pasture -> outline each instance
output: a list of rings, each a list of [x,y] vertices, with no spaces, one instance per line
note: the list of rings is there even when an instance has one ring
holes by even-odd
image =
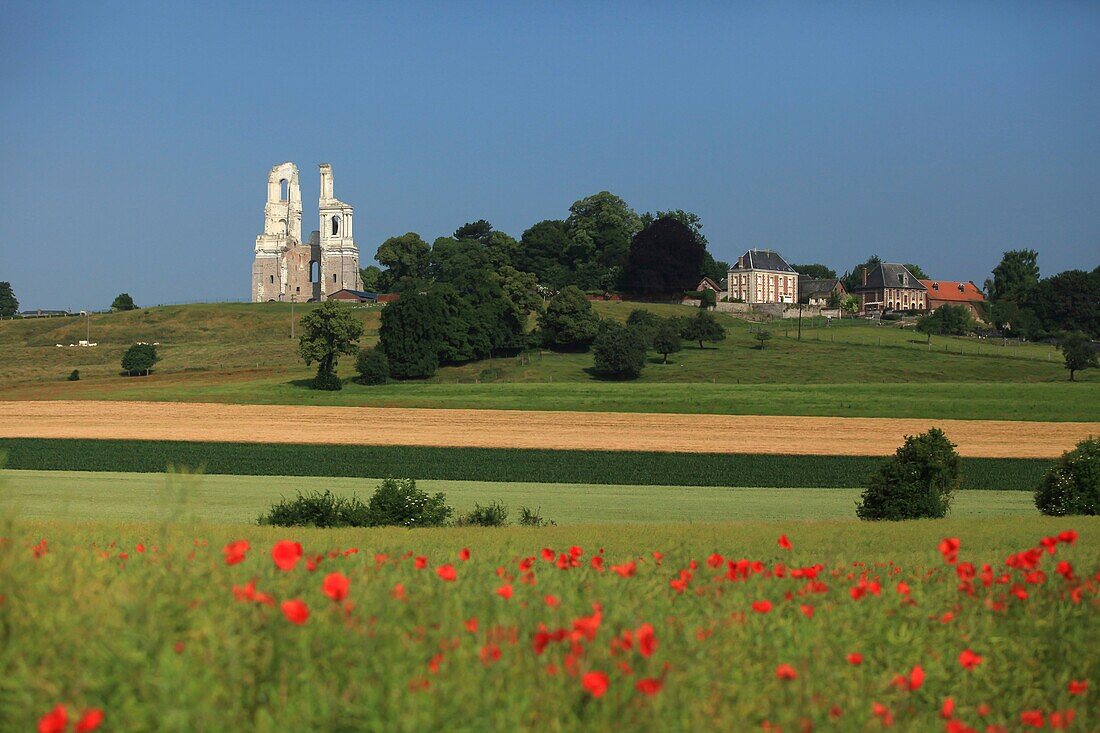
[[[446,730],[813,730],[943,729],[946,718],[979,730],[991,725],[1013,730],[1039,718],[1081,730],[1096,730],[1096,693],[1100,628],[1095,622],[1100,520],[1007,517],[880,524],[841,521],[650,525],[643,534],[631,526],[595,524],[542,529],[321,531],[158,523],[0,521],[0,673],[0,728],[27,731],[60,704],[71,719],[101,710],[104,731],[279,730],[400,731]]]

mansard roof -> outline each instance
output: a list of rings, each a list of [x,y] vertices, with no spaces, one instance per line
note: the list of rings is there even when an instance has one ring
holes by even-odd
[[[730,271],[737,270],[761,270],[797,273],[778,253],[767,249],[752,249],[747,251],[730,267]]]
[[[902,264],[892,263],[879,263],[877,266],[868,271],[866,285],[860,284],[853,288],[853,291],[880,290],[885,288],[898,289],[905,289],[922,291],[927,288]],[[862,273],[857,273],[858,282],[862,283]]]

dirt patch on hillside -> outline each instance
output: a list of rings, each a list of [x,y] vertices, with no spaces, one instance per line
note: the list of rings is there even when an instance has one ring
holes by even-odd
[[[238,442],[437,446],[831,455],[884,455],[892,452],[906,436],[937,426],[944,430],[963,456],[1054,458],[1089,434],[1100,434],[1100,423],[1051,423],[995,421],[610,413],[348,407],[329,407],[94,401],[0,402],[0,437],[133,439]]]

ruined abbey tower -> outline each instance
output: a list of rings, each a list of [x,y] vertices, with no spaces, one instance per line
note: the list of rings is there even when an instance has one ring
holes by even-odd
[[[298,170],[294,163],[286,162],[271,168],[268,180],[264,230],[256,239],[252,281],[252,301],[318,301],[339,290],[362,290],[358,250],[353,237],[353,206],[334,198],[332,165],[320,164],[319,229],[312,232],[308,243],[301,242],[302,206]]]

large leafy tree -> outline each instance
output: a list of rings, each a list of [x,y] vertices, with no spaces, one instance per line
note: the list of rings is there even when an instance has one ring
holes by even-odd
[[[652,348],[663,356],[662,363],[667,364],[668,354],[682,350],[680,326],[676,319],[670,318],[661,319],[656,327],[652,341]]]
[[[926,272],[918,265],[910,263],[905,263],[905,266],[913,276],[919,280],[931,279]]]
[[[302,333],[299,339],[299,354],[308,366],[317,363],[318,371],[313,383],[314,388],[339,389],[335,373],[339,356],[355,354],[358,350],[358,342],[363,332],[363,324],[346,308],[339,301],[329,300],[308,312],[301,320],[300,325]]]
[[[529,314],[539,310],[542,305],[542,299],[538,290],[538,279],[534,273],[521,271],[511,266],[504,266],[498,270],[497,276],[504,293],[514,305],[517,316],[526,324]]]
[[[129,293],[120,293],[114,300],[111,306],[111,310],[118,311],[128,311],[138,309]]]
[[[975,325],[969,309],[964,306],[943,305],[930,314],[921,318],[917,325],[917,330],[928,335],[929,344],[933,335],[964,335],[973,330]]]
[[[812,279],[828,279],[837,278],[837,273],[832,269],[822,264],[800,264],[791,266],[797,271],[800,276]]]
[[[633,238],[627,263],[622,274],[623,289],[634,292],[652,294],[667,294],[692,290],[698,282],[704,259],[705,249],[692,230],[678,219],[671,217],[662,217],[655,220]]]
[[[682,318],[680,322],[681,335],[684,340],[698,342],[700,349],[704,348],[703,343],[705,341],[716,343],[726,338],[725,330],[712,313],[701,308],[695,310],[694,315]]]
[[[436,239],[431,250],[429,273],[434,281],[444,283],[452,283],[471,273],[484,273],[489,271],[492,265],[486,248],[477,240],[465,239],[441,238]]]
[[[1066,271],[1040,281],[1037,286],[1027,288],[1019,293],[1018,307],[1034,314],[1041,333],[1036,335],[1056,334],[1066,331],[1080,331],[1093,338],[1100,338],[1100,267],[1090,272],[1079,270]]]
[[[616,379],[635,379],[640,375],[645,365],[646,347],[643,336],[634,329],[613,322],[606,323],[593,342],[594,371],[601,376]]]
[[[493,231],[492,224],[483,218],[474,222],[467,223],[455,230],[452,236],[455,240],[470,239],[478,241],[484,244],[488,244],[490,235]]]
[[[374,258],[386,268],[379,280],[378,286],[380,290],[391,292],[426,278],[431,255],[431,248],[416,232],[409,232],[403,235],[389,238],[380,245]]]
[[[994,301],[1017,301],[1024,292],[1038,285],[1040,272],[1037,262],[1038,255],[1037,251],[1029,249],[1005,251],[1001,261],[993,270],[993,277],[987,284],[989,298]]]
[[[0,283],[0,318],[11,318],[18,312],[19,304],[15,296],[12,288],[10,282],[4,281]]]
[[[573,282],[569,256],[571,241],[566,223],[559,220],[546,220],[538,223],[523,232],[514,265],[519,270],[535,274],[540,282],[558,291]]]
[[[374,265],[370,265],[360,269],[362,283],[364,291],[372,292],[376,292],[380,290],[380,284],[382,280],[383,273],[381,269]]]
[[[846,272],[842,279],[846,290],[850,291],[854,288],[859,287],[862,283],[862,276],[864,267],[869,272],[882,262],[881,258],[877,254],[871,256],[865,261],[856,265],[850,270]]]
[[[441,349],[446,330],[444,303],[437,293],[424,293],[411,290],[402,293],[397,300],[389,304],[381,311],[380,346],[389,360],[391,376],[398,379],[425,378],[434,375],[438,368]]]
[[[1073,332],[1065,336],[1060,343],[1060,347],[1063,352],[1065,367],[1070,372],[1069,381],[1075,381],[1075,373],[1084,369],[1100,367],[1097,353],[1085,334],[1078,332]]]
[[[712,279],[716,282],[720,282],[727,277],[730,266],[728,262],[720,260],[716,260],[709,252],[705,252],[703,262],[701,275]]]
[[[599,319],[583,292],[575,286],[567,286],[550,300],[544,312],[539,316],[538,323],[544,343],[550,347],[564,349],[583,349],[592,343],[599,331]]]
[[[597,264],[603,268],[622,267],[627,259],[632,238],[642,227],[642,218],[619,197],[607,191],[603,191],[576,201],[570,208],[570,217],[565,221],[573,244],[570,255],[577,260]]]
[[[148,375],[153,366],[160,360],[154,345],[146,343],[133,344],[124,354],[121,360],[121,367],[128,375],[141,374]]]

